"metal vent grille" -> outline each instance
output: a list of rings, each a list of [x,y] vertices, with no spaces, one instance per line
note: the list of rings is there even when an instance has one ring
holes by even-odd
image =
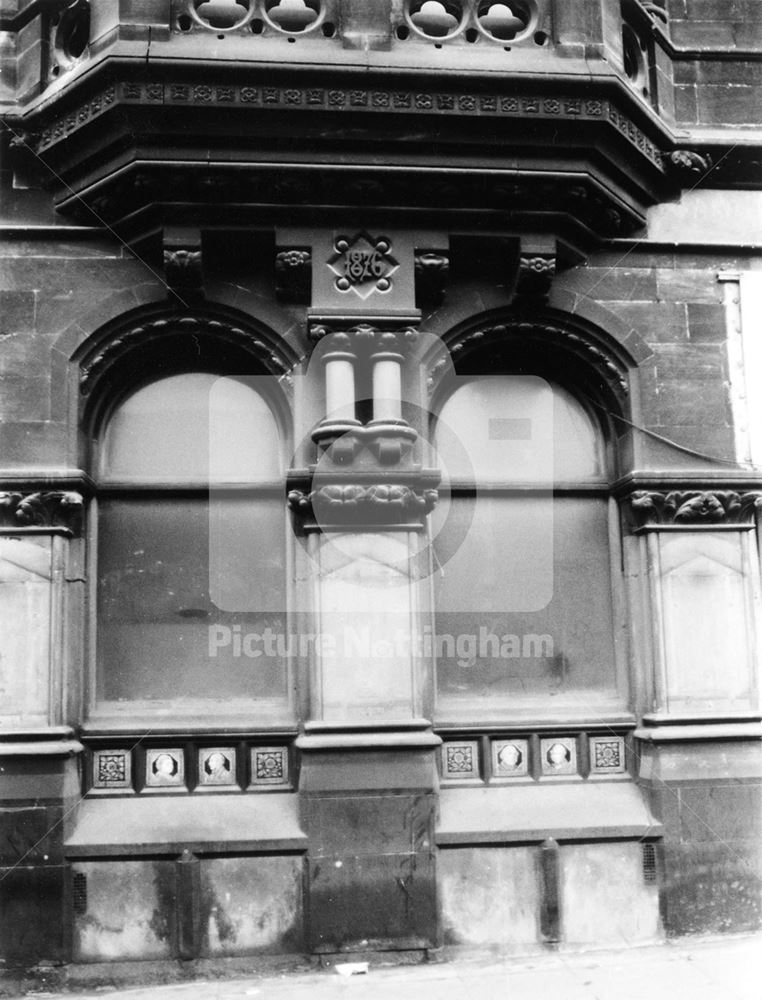
[[[657,866],[655,845],[650,843],[644,843],[642,846],[642,869],[644,882],[647,884],[654,884],[657,880]]]
[[[77,872],[73,874],[73,910],[75,914],[82,915],[86,913],[88,901],[87,896],[87,875],[81,872]]]

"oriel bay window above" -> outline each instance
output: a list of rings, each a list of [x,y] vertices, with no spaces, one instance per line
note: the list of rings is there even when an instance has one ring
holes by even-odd
[[[94,663],[90,714],[97,717],[137,716],[213,720],[244,714],[249,723],[288,711],[287,661],[274,643],[253,642],[252,637],[285,633],[285,528],[283,496],[283,433],[274,400],[260,389],[264,379],[220,376],[209,371],[179,373],[140,385],[115,404],[101,426],[97,442],[97,501],[95,523]]]

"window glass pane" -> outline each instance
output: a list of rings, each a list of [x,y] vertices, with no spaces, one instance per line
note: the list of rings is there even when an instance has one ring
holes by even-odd
[[[272,411],[256,386],[261,378],[234,378],[205,373],[188,373],[163,379],[139,389],[122,403],[108,422],[101,452],[101,476],[105,481],[160,482],[182,483],[206,481],[259,483],[279,479],[281,472],[279,433]]]
[[[264,634],[285,635],[285,613],[247,610],[258,606],[249,579],[266,579],[270,594],[268,607],[285,609],[283,501],[279,498],[236,496],[228,500],[227,518],[241,539],[238,550],[226,552],[227,595],[231,595],[229,610],[219,608],[210,598],[210,587],[219,589],[218,568],[210,557],[209,503],[205,498],[108,499],[99,505],[99,588],[98,607],[97,689],[98,701],[224,699],[286,698],[286,649]]]
[[[456,519],[449,520],[434,544],[443,571],[436,581],[436,628],[438,652],[438,693],[440,701],[484,699],[485,711],[499,703],[513,708],[527,703],[549,712],[560,703],[584,708],[598,697],[610,700],[616,697],[612,601],[608,541],[607,500],[592,498],[554,498],[552,544],[547,550],[551,565],[550,588],[544,567],[535,573],[530,560],[516,558],[523,537],[531,538],[533,521],[539,513],[532,508],[548,501],[524,496],[455,498],[465,517],[473,514],[475,527],[462,540]],[[449,554],[458,547],[458,570],[450,572]],[[541,607],[539,586],[546,588],[547,603]],[[490,525],[503,524],[504,532],[496,535]],[[538,599],[525,597],[524,588]]]
[[[580,403],[564,389],[535,376],[501,375],[474,379],[459,387],[442,407],[436,430],[436,444],[442,466],[450,479],[502,483],[578,481],[602,476],[604,471],[602,443],[599,429]]]

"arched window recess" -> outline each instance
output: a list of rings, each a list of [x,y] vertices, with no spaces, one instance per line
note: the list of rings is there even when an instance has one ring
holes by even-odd
[[[268,347],[273,341],[235,325],[211,318],[189,321],[155,317],[100,338],[81,358],[86,450],[96,489],[91,526],[92,641],[88,715],[98,726],[131,727],[137,720],[186,719],[188,726],[224,726],[236,718],[269,723],[291,717],[288,658],[282,650],[247,646],[252,655],[244,655],[243,637],[286,634],[286,531],[284,484],[289,445],[288,401],[284,385],[289,360]]]
[[[622,611],[617,507],[609,494],[616,475],[617,438],[623,433],[628,389],[624,359],[603,349],[602,343],[560,325],[508,320],[473,326],[444,338],[452,361],[433,360],[430,384],[434,461],[442,471],[440,503],[432,516],[437,677],[437,719],[443,723],[472,716],[503,721],[615,717],[627,708],[626,660],[615,637],[621,629]]]

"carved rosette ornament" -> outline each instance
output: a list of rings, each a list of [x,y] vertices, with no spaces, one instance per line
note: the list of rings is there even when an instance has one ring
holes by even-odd
[[[749,525],[753,523],[757,511],[762,510],[762,492],[751,492],[740,494],[734,491],[705,490],[663,492],[651,491],[636,491],[630,498],[633,512],[640,526],[658,526],[681,525],[689,526],[736,525]]]
[[[17,492],[0,492],[0,524],[4,527],[23,527],[64,528],[76,534],[81,530],[83,506],[83,498],[79,493],[70,491],[49,491],[24,494]]]

